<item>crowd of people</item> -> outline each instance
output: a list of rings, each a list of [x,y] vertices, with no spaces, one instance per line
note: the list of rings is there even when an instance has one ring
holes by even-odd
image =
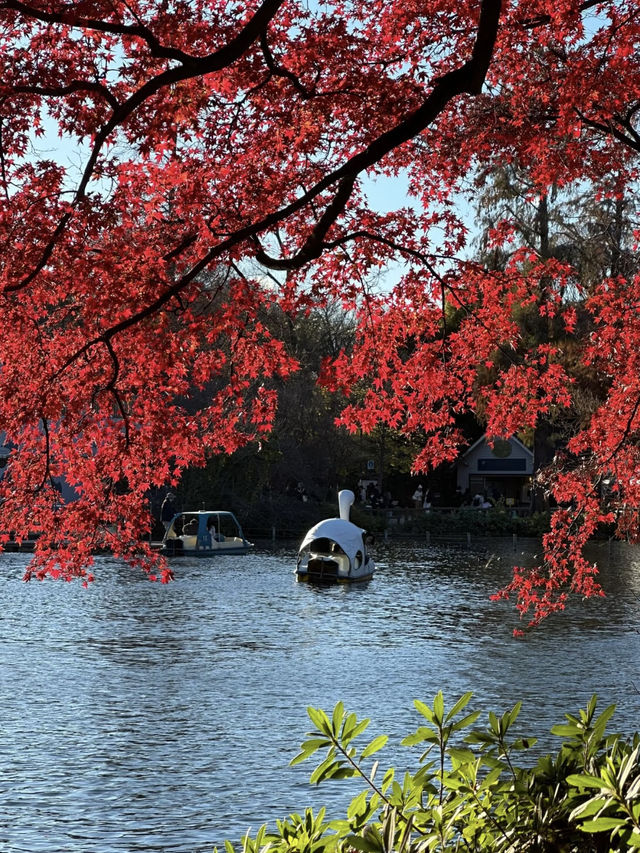
[[[419,483],[411,496],[410,502],[395,500],[389,491],[382,494],[374,483],[365,484],[361,483],[359,487],[359,495],[361,504],[372,509],[387,508],[410,506],[416,509],[428,511],[434,507],[443,506],[441,494]],[[454,495],[446,497],[445,503],[447,507],[469,507],[477,509],[489,509],[504,500],[503,496],[494,489],[491,494],[481,493],[472,494],[468,489],[463,492],[460,487],[457,487]]]

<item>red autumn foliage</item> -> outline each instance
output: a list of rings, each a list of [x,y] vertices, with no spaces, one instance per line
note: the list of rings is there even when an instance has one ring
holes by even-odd
[[[460,449],[459,414],[475,411],[495,436],[538,427],[551,413],[571,408],[574,378],[558,339],[524,339],[515,318],[516,307],[531,306],[541,318],[562,319],[568,335],[577,327],[575,306],[559,296],[575,277],[571,266],[537,253],[514,253],[500,272],[468,260],[466,229],[454,203],[473,170],[517,162],[532,175],[532,198],[576,182],[611,180],[611,195],[626,193],[636,179],[640,98],[640,20],[635,0],[460,0],[304,3],[274,0],[237,5],[217,0],[81,0],[0,0],[0,316],[0,422],[15,450],[2,490],[2,526],[24,536],[33,529],[42,533],[30,573],[80,575],[86,583],[94,549],[107,548],[168,581],[169,571],[139,545],[149,525],[144,497],[150,486],[175,483],[183,467],[201,463],[210,452],[229,452],[269,431],[275,414],[274,378],[289,375],[297,365],[259,319],[274,302],[290,313],[337,299],[359,312],[359,334],[355,349],[325,366],[324,382],[345,392],[366,387],[343,411],[347,427],[369,429],[380,423],[426,436],[418,469],[454,458]],[[577,341],[574,361],[598,374],[605,392],[588,419],[577,419],[565,451],[542,474],[560,506],[545,544],[545,561],[533,574],[516,573],[509,590],[534,623],[564,604],[567,593],[596,594],[594,571],[581,557],[584,543],[602,521],[613,522],[626,537],[638,538],[640,394],[640,278],[613,270],[580,299],[590,330]],[[368,178],[406,176],[414,203],[381,214],[368,201]],[[51,479],[64,474],[82,499],[61,508]],[[375,274],[393,259],[403,263],[392,285],[375,290]],[[194,388],[208,396],[196,412],[185,401]],[[497,246],[511,241],[508,222],[493,233]],[[605,477],[615,484],[604,499],[600,485]]]

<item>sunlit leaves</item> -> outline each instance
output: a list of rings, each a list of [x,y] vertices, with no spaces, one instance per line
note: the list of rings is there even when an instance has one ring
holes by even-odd
[[[325,760],[313,772],[311,782],[318,783],[329,778],[346,778],[360,774],[358,767],[364,760],[383,748],[388,739],[386,735],[381,735],[375,738],[361,750],[359,754],[353,742],[365,731],[369,724],[367,719],[359,721],[354,713],[346,713],[343,705],[340,701],[335,707],[331,719],[322,710],[309,707],[307,711],[310,719],[316,729],[323,737],[310,737],[302,743],[300,753],[292,760],[291,764],[296,764],[309,758],[319,750],[327,748]]]
[[[349,762],[365,787],[351,799],[343,819],[330,819],[325,809],[293,814],[277,823],[273,833],[262,826],[254,840],[248,834],[243,841],[244,850],[283,853],[290,850],[321,851],[356,850],[365,853],[420,853],[424,851],[502,853],[531,849],[621,853],[639,846],[640,784],[638,735],[626,741],[605,731],[614,710],[610,707],[597,714],[595,696],[576,714],[566,714],[567,726],[554,727],[554,733],[565,739],[557,753],[516,762],[518,752],[529,749],[537,740],[516,731],[520,720],[521,703],[501,714],[489,711],[486,724],[478,725],[479,711],[466,712],[472,695],[465,694],[449,708],[441,691],[430,702],[416,701],[414,706],[427,723],[402,742],[410,748],[426,740],[435,753],[421,757],[418,769],[402,774],[396,768],[387,769],[380,787],[352,751]],[[329,772],[328,759],[338,766],[350,750],[351,734],[366,728],[338,702],[332,714],[311,707],[307,712],[314,726],[293,764],[322,750],[330,750],[312,773],[312,782],[333,781],[341,777]],[[227,853],[233,853],[233,845],[227,844]]]

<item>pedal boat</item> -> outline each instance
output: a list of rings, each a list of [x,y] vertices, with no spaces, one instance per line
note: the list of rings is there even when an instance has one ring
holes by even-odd
[[[232,512],[228,511],[204,511],[182,512],[175,515],[169,525],[162,540],[160,552],[168,557],[208,557],[220,554],[246,554],[253,546],[244,536],[240,523]]]
[[[338,496],[340,518],[326,519],[318,523],[307,532],[299,548],[295,572],[298,580],[325,584],[362,582],[372,578],[376,565],[366,549],[370,539],[367,532],[349,520],[350,508],[355,498],[354,493],[348,490],[341,490]]]

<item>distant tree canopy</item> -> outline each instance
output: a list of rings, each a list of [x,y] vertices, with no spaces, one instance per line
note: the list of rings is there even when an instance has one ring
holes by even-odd
[[[335,513],[338,488],[351,488],[359,495],[358,485],[361,479],[375,481],[382,490],[392,489],[392,498],[406,506],[416,484],[411,484],[412,461],[420,446],[420,436],[407,436],[382,424],[368,433],[350,433],[336,422],[345,403],[342,393],[330,392],[317,383],[324,361],[353,348],[356,331],[354,314],[335,304],[293,316],[274,306],[263,318],[270,332],[282,340],[298,361],[299,370],[273,384],[279,399],[272,430],[258,443],[250,443],[231,454],[210,456],[204,468],[190,468],[181,475],[180,498],[193,506],[224,500],[235,501],[258,524],[261,514],[268,526],[273,524],[269,510],[285,512],[282,496],[296,496],[296,487],[301,483],[310,502],[315,504],[328,502]],[[187,401],[197,409],[202,403],[201,394],[196,392]],[[298,530],[299,524],[291,517],[285,529]],[[451,491],[455,489],[455,476],[449,472]],[[290,514],[301,509],[293,506],[285,509]],[[364,394],[369,384],[363,381],[360,394]]]
[[[356,318],[354,346],[331,349],[319,372],[319,385],[346,396],[339,422],[354,433],[386,428],[422,437],[413,465],[423,471],[455,457],[465,439],[458,418],[478,413],[493,436],[532,431],[545,466],[544,485],[559,504],[541,565],[531,574],[516,573],[512,589],[534,622],[563,604],[567,593],[598,593],[593,569],[582,557],[582,544],[604,520],[630,539],[638,537],[640,400],[638,284],[633,245],[621,240],[623,218],[635,230],[634,193],[640,137],[640,28],[635,0],[436,0],[428,5],[404,0],[307,4],[289,0],[264,0],[241,7],[218,1],[4,0],[0,3],[0,306],[4,331],[0,346],[0,421],[15,451],[2,484],[3,526],[18,533],[42,532],[31,571],[84,575],[97,546],[150,568],[156,557],[140,554],[139,536],[149,527],[145,496],[150,486],[173,484],[186,468],[260,440],[273,428],[279,384],[302,368],[295,342],[265,320],[276,309],[291,317],[338,302]],[[469,259],[467,229],[455,201],[478,192],[472,180],[501,167],[528,176],[523,201],[538,211],[527,240],[517,240],[519,209],[500,216],[488,236],[484,261]],[[591,192],[600,211],[611,207],[610,232],[581,233],[582,242],[607,244],[578,255],[556,252],[542,227],[553,191]],[[551,454],[549,424],[573,405],[577,364],[598,378],[598,399],[567,431],[563,454]],[[385,183],[402,175],[411,202],[377,208],[370,200],[370,180]],[[80,501],[61,507],[52,482],[63,474],[78,489]],[[196,386],[204,397],[201,406],[184,404]],[[395,264],[396,273],[380,287],[380,272]],[[572,370],[562,348],[573,337]],[[524,309],[536,334],[523,334]],[[602,480],[613,484],[603,502]]]

